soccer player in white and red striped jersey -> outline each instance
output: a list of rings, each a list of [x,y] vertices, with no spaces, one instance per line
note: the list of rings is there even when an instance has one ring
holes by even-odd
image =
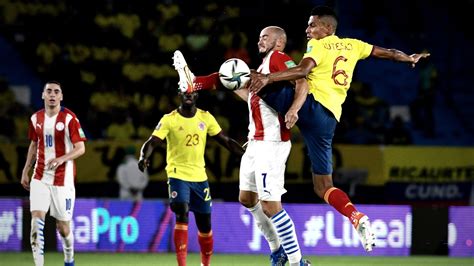
[[[68,109],[61,106],[63,96],[61,85],[55,81],[50,81],[45,84],[42,96],[44,103],[44,108],[31,116],[29,123],[29,134],[30,143],[25,165],[22,172],[21,185],[30,192],[31,228],[31,244],[35,266],[44,265],[44,235],[45,217],[47,212],[56,219],[56,226],[61,236],[64,254],[65,266],[74,265],[74,239],[70,224],[74,210],[75,194],[74,182],[76,171],[74,160],[84,154],[86,138],[76,115]],[[29,173],[34,163],[34,169],[31,183]]]
[[[245,88],[234,91],[239,97],[248,102],[249,112],[249,124],[248,145],[241,162],[239,179],[240,185],[239,201],[251,212],[259,228],[265,237],[272,251],[271,260],[271,265],[284,265],[288,260],[291,266],[298,265],[310,265],[308,261],[302,259],[293,221],[283,208],[281,202],[281,197],[286,191],[284,187],[284,176],[287,159],[291,148],[290,135],[289,129],[298,121],[298,112],[305,100],[308,92],[308,87],[305,79],[296,81],[295,98],[284,118],[264,102],[259,95],[250,92]],[[283,52],[286,45],[286,33],[282,28],[275,26],[269,26],[262,30],[259,37],[258,48],[263,60],[257,71],[266,74],[288,69],[296,65],[290,57]],[[214,89],[220,85],[218,72],[207,76],[197,76],[191,81],[183,81],[179,83],[184,85],[183,90],[192,91]],[[190,72],[180,77],[195,77]],[[178,62],[174,67],[180,71]]]

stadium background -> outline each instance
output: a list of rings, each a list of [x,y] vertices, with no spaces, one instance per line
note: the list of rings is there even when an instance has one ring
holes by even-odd
[[[411,254],[448,254],[447,237],[450,206],[473,205],[474,153],[473,91],[470,82],[473,36],[467,25],[474,3],[470,1],[432,3],[428,0],[374,3],[370,1],[240,1],[236,4],[217,1],[145,1],[139,2],[113,0],[90,3],[61,1],[24,1],[0,0],[0,124],[0,196],[27,200],[28,193],[18,185],[28,145],[26,137],[27,119],[32,112],[42,106],[40,95],[44,81],[52,79],[62,82],[65,98],[63,105],[71,108],[79,117],[88,138],[87,153],[78,160],[77,196],[81,198],[115,198],[119,195],[114,173],[126,149],[132,145],[137,150],[148,137],[161,116],[177,106],[176,92],[178,77],[172,66],[171,55],[176,48],[182,51],[195,75],[214,72],[227,57],[240,57],[255,69],[260,63],[255,47],[260,30],[267,25],[279,25],[287,31],[289,41],[286,51],[299,62],[306,43],[304,32],[311,7],[317,4],[327,4],[335,7],[339,16],[338,35],[359,38],[370,43],[411,53],[427,50],[433,55],[413,69],[405,65],[371,59],[360,62],[334,139],[335,183],[349,192],[355,203],[411,206],[414,231]],[[247,107],[228,91],[201,93],[198,106],[213,113],[228,134],[243,143],[247,132]],[[213,197],[216,202],[235,202],[238,194],[237,181],[238,161],[210,140],[206,155]],[[287,180],[288,192],[283,200],[292,203],[322,203],[312,192],[310,173],[301,138],[295,129],[293,150],[288,163]],[[151,169],[151,182],[144,193],[147,199],[166,198],[163,149],[156,151]],[[438,233],[430,235],[436,244],[416,243],[426,238],[434,229]],[[436,217],[444,222],[423,226]],[[472,220],[472,207],[467,216]]]

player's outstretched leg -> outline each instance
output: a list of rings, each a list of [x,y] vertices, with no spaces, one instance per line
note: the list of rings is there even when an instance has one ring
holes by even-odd
[[[347,194],[343,191],[335,187],[331,187],[330,189],[326,190],[323,197],[326,202],[332,206],[339,212],[343,215],[349,218],[349,219],[357,231],[361,240],[363,246],[366,251],[370,252],[375,245],[375,237],[372,231],[368,217],[364,214],[358,211],[357,210],[350,200]]]
[[[191,72],[182,53],[178,50],[177,49],[174,53],[173,58],[173,65],[175,69],[178,73],[180,79],[178,83],[179,87],[180,92],[187,92],[189,93],[194,91],[193,82],[195,78],[194,74]]]

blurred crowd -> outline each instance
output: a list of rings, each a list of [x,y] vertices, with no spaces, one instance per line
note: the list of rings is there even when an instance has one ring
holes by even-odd
[[[282,19],[285,9],[289,7],[310,10],[312,3],[283,1],[278,5],[267,5],[269,12],[259,13],[249,6],[220,1],[193,1],[175,0],[134,2],[111,0],[94,2],[94,7],[87,1],[38,0],[34,1],[0,0],[0,10],[3,35],[21,52],[23,60],[32,67],[42,80],[59,80],[63,85],[65,106],[70,107],[79,117],[88,137],[92,139],[110,139],[114,140],[147,139],[161,116],[175,108],[178,103],[176,98],[178,77],[172,66],[172,54],[177,49],[181,50],[187,59],[192,71],[199,75],[213,73],[226,58],[239,57],[255,69],[260,62],[256,47],[260,28]],[[414,141],[403,117],[390,115],[390,106],[382,99],[376,97],[370,84],[355,81],[350,89],[341,123],[338,127],[334,141],[338,143],[371,144],[410,144]],[[213,113],[226,132],[240,141],[245,141],[248,122],[247,107],[229,92],[223,91],[203,92],[198,102],[198,106]],[[0,134],[4,140],[26,139],[27,121],[34,108],[18,103],[5,78],[0,81],[0,120],[3,125]],[[298,62],[305,48],[306,42],[301,30],[307,18],[306,14],[284,25],[275,23],[287,29],[289,40],[287,52]],[[251,18],[264,16],[269,23],[255,25]],[[247,19],[241,19],[244,13]],[[426,74],[430,78],[431,72]]]

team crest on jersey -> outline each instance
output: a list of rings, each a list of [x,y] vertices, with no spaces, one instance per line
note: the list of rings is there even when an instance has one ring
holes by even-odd
[[[85,138],[85,134],[82,128],[79,128],[79,134],[81,138]]]
[[[64,130],[65,126],[63,122],[58,122],[56,125],[56,130],[60,131]]]
[[[198,124],[198,127],[202,132],[205,128],[205,123],[201,122]]]
[[[177,191],[172,191],[171,194],[171,198],[173,198],[173,199],[177,197],[178,193]]]
[[[292,68],[296,66],[295,62],[292,60],[288,60],[290,61],[286,61],[285,64],[287,67],[288,68]]]

